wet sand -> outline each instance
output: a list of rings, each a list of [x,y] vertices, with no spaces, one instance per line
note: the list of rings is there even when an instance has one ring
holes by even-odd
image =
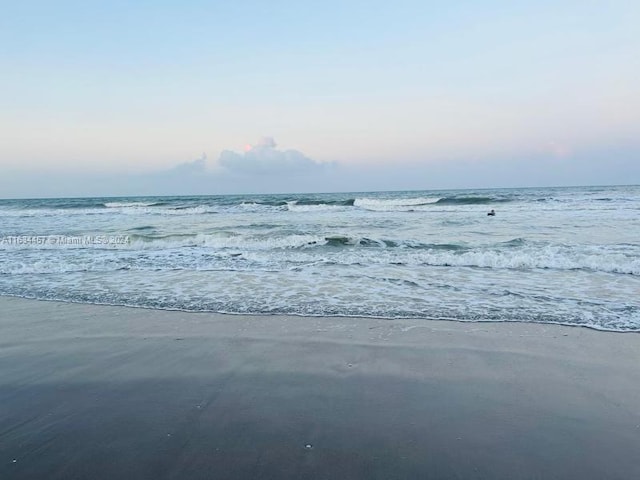
[[[338,318],[256,317],[188,313],[60,303],[0,297],[0,479],[97,479],[420,479],[625,479],[640,477],[640,336],[553,325],[476,323]]]

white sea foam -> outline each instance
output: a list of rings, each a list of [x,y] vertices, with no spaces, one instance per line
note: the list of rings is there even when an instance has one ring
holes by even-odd
[[[110,216],[115,214],[126,215],[146,215],[169,216],[177,216],[198,215],[210,213],[219,213],[220,207],[205,206],[205,205],[181,208],[173,208],[157,206],[131,205],[114,205],[107,208],[81,208],[67,209],[63,208],[55,209],[44,208],[40,209],[26,209],[18,210],[0,209],[0,217],[66,217],[93,216],[97,215],[104,216]]]
[[[428,253],[422,252],[417,255],[421,262],[427,265],[438,266],[472,267],[502,269],[544,269],[569,270],[586,269],[601,272],[640,275],[640,257],[630,258],[622,254],[608,253],[588,253],[583,251],[563,252],[553,248],[547,248],[539,250],[529,249],[518,251],[503,252],[499,251],[474,251],[457,254],[440,252]]]
[[[441,267],[466,267],[496,270],[555,270],[562,271],[579,270],[640,276],[640,248],[635,249],[635,255],[601,247],[585,246],[558,246],[486,247],[468,248],[460,250],[418,244],[412,241],[400,242],[362,237],[347,237],[297,234],[280,236],[260,235],[249,236],[221,232],[216,234],[170,235],[161,237],[141,236],[132,236],[128,243],[111,245],[0,245],[0,252],[5,251],[4,255],[11,255],[10,251],[74,250],[86,256],[82,261],[89,265],[97,259],[99,263],[104,259],[91,252],[127,251],[133,254],[137,251],[175,252],[179,251],[185,265],[193,265],[192,257],[207,253],[211,255],[228,251],[250,258],[256,262],[284,268],[291,264],[312,263],[329,259],[335,265],[369,265],[381,267],[400,265],[416,267],[432,266]],[[3,259],[1,273],[20,273],[26,271],[22,258],[7,257]],[[162,255],[154,258],[154,269],[176,268],[174,263],[164,264]],[[58,273],[57,266],[64,263],[53,261],[51,270],[39,269],[39,273]],[[202,247],[205,251],[178,250],[189,247]],[[119,268],[116,261],[113,270]]]
[[[281,205],[273,205],[254,202],[243,202],[238,205],[225,206],[221,211],[229,212],[252,213],[252,212],[259,213],[274,213],[285,210],[287,206]]]
[[[155,205],[158,202],[107,202],[103,204],[107,208],[111,208],[132,207],[147,207]]]
[[[299,205],[295,202],[287,202],[287,210],[294,212],[336,212],[348,210],[350,207],[341,205],[321,204],[309,204]]]
[[[137,206],[129,206],[113,207],[114,210],[123,215],[151,215],[174,216],[180,216],[199,215],[219,212],[219,208],[205,205],[198,205],[198,206],[170,208],[171,207]]]
[[[194,246],[207,247],[213,250],[224,249],[234,249],[239,251],[248,250],[290,249],[328,243],[324,237],[316,235],[306,235],[298,234],[282,236],[261,235],[251,236],[243,236],[226,233],[217,234],[199,234],[186,236],[178,235],[156,238],[139,237],[132,240],[130,248],[139,249],[159,249]]]
[[[367,210],[378,211],[403,211],[414,210],[418,207],[434,204],[438,202],[442,197],[419,197],[417,198],[387,199],[363,198],[356,198],[354,202],[354,206]]]

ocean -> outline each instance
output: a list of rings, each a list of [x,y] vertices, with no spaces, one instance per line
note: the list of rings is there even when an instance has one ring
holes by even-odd
[[[468,321],[560,323],[621,332],[640,331],[640,186],[584,187],[308,194],[0,200],[0,294],[48,300],[238,314],[283,314],[305,316],[343,316]],[[486,215],[493,208],[496,216]]]

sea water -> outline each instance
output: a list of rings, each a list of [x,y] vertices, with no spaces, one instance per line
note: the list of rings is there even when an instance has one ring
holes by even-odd
[[[42,299],[155,308],[247,314],[278,314],[399,318],[561,323],[617,331],[640,331],[640,186],[313,194],[0,200],[0,294]],[[486,215],[493,208],[496,216]]]

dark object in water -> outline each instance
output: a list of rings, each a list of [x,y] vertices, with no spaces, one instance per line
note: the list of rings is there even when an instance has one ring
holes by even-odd
[[[492,209],[491,211],[486,214],[489,216],[495,216],[495,210]]]

